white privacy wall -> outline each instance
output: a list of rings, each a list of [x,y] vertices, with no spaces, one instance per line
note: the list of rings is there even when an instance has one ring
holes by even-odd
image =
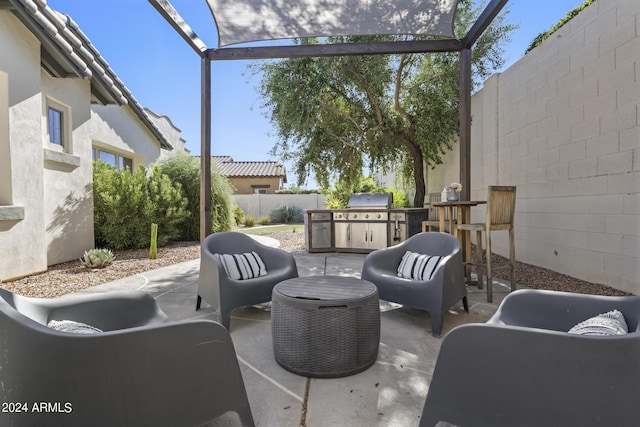
[[[550,269],[589,281],[601,283],[640,295],[640,0],[599,0],[586,9],[543,43],[503,73],[490,78],[472,100],[472,199],[485,199],[487,185],[517,185],[516,252],[518,260]],[[444,175],[457,172],[457,165],[446,172],[436,172],[430,182],[430,191],[438,191]],[[496,253],[507,254],[506,238],[496,236]],[[456,163],[458,151],[451,153],[445,163]],[[474,221],[483,219],[482,208],[474,212]]]

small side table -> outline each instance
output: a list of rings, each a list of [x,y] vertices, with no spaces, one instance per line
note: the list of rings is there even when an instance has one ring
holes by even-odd
[[[331,276],[310,276],[286,280],[273,287],[271,312],[273,345],[275,358],[279,365],[293,373],[307,377],[328,378],[342,377],[362,372],[371,366],[377,358],[380,338],[380,316],[378,292],[376,287],[370,282],[351,277]]]

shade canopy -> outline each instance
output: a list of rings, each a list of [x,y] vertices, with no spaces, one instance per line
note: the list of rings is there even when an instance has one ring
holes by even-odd
[[[249,42],[310,37],[370,35],[432,35],[453,38],[453,20],[458,0],[322,0],[206,0],[215,20],[219,38],[219,47]]]

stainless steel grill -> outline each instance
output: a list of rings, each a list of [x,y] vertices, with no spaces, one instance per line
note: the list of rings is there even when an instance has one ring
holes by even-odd
[[[345,209],[340,209],[305,211],[307,249],[311,252],[326,252],[330,251],[367,253],[371,251],[400,243],[412,235],[421,232],[421,221],[428,219],[428,208],[393,208],[393,193],[356,193],[352,194]]]
[[[371,209],[389,209],[393,207],[393,193],[355,193],[351,196],[347,205],[348,208]]]

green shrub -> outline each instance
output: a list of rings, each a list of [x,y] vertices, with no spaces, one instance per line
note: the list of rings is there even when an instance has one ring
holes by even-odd
[[[285,205],[278,209],[271,211],[270,214],[271,222],[274,223],[290,224],[291,223],[303,223],[304,221],[303,210],[295,206],[291,207]]]
[[[269,216],[261,216],[258,221],[260,225],[265,225],[269,224],[270,220]]]
[[[148,176],[146,167],[139,167],[132,174],[130,170],[119,171],[107,164],[99,161],[94,163],[93,174],[94,218],[94,229],[96,246],[107,246],[116,250],[149,247],[149,231],[151,223],[158,223],[158,245],[161,246],[180,236],[180,224],[190,215],[186,209],[187,200],[182,197],[179,185],[174,186],[168,176],[162,174],[156,166]]]
[[[236,205],[234,209],[234,213],[235,223],[238,224],[242,224],[244,220],[245,216],[245,214],[241,207],[237,205]]]
[[[233,199],[233,190],[226,177],[222,176],[217,166],[212,165],[211,170],[212,216],[212,229],[214,232],[223,231],[229,231],[233,229],[235,225],[235,220],[234,211],[235,203]]]
[[[249,216],[245,216],[243,224],[248,227],[251,227],[255,226],[256,222],[256,221],[255,217]]]
[[[362,177],[358,183],[354,186],[342,181],[336,182],[335,189],[328,192],[325,204],[327,208],[336,209],[342,209],[346,208],[350,197],[354,193],[368,193],[391,192],[393,195],[393,206],[396,208],[403,208],[408,206],[405,192],[395,189],[391,189],[378,185],[373,176]]]
[[[181,187],[182,198],[187,199],[187,209],[190,213],[189,217],[184,220],[180,228],[180,239],[188,241],[199,240],[200,206],[200,164],[197,158],[192,157],[185,153],[177,153],[159,161],[158,166],[162,173],[168,176],[174,184],[179,183]]]
[[[199,158],[190,156],[185,153],[176,153],[160,161],[158,165],[161,171],[168,176],[175,183],[180,183],[183,197],[187,199],[187,208],[190,214],[181,227],[181,240],[199,240],[200,226],[200,175],[201,167]],[[238,223],[236,215],[235,204],[232,197],[233,192],[227,179],[220,174],[216,166],[212,164],[211,173],[212,213],[212,228],[213,232],[222,231],[229,231]]]

